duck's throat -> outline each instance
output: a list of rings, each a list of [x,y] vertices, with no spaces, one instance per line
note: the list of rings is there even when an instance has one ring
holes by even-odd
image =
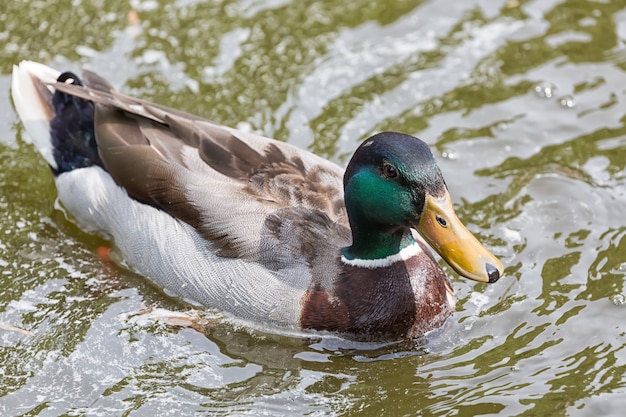
[[[383,231],[379,228],[375,228],[365,229],[352,227],[353,241],[351,246],[342,249],[342,254],[345,259],[349,261],[362,260],[370,261],[388,259],[396,255],[400,255],[403,251],[409,250],[417,245],[412,236],[410,229],[406,227]]]

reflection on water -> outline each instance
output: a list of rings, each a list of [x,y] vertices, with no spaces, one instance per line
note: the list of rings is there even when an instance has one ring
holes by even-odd
[[[626,405],[625,307],[626,245],[626,90],[626,9],[622,2],[566,1],[349,1],[300,2],[287,0],[149,1],[20,2],[3,0],[0,18],[0,123],[5,127],[0,138],[0,303],[0,410],[2,415],[396,415],[619,416]],[[74,70],[85,65],[104,75],[125,92],[288,141],[343,164],[361,139],[378,130],[393,129],[418,135],[435,148],[460,217],[504,261],[507,276],[491,287],[453,278],[459,310],[452,321],[427,339],[386,345],[360,344],[330,337],[275,335],[236,325],[203,311],[203,333],[186,325],[165,323],[146,313],[152,306],[185,314],[190,307],[167,297],[143,278],[101,262],[95,253],[103,241],[80,231],[55,204],[56,194],[49,170],[23,138],[8,97],[11,65],[27,58]]]

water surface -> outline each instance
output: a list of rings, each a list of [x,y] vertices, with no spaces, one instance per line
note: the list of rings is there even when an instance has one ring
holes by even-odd
[[[182,0],[143,1],[101,0],[31,2],[0,0],[0,263],[0,414],[8,416],[147,416],[220,415],[621,416],[626,405],[626,290],[626,5],[623,1],[539,0],[408,1]],[[433,146],[462,221],[506,264],[506,274],[496,285],[476,284],[450,274],[458,299],[458,312],[444,328],[424,340],[388,345],[358,344],[339,339],[277,335],[234,324],[202,311],[203,331],[158,320],[160,309],[186,314],[191,306],[169,298],[144,278],[102,262],[96,250],[107,242],[79,230],[59,206],[50,171],[26,139],[9,98],[11,65],[25,58],[64,69],[87,67],[108,78],[121,91],[302,146],[343,165],[361,140],[377,131],[391,129],[417,135]]]

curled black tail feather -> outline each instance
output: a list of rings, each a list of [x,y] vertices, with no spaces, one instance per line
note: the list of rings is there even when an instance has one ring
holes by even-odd
[[[55,114],[50,123],[50,130],[53,149],[53,155],[57,164],[57,168],[53,170],[56,175],[76,169],[97,165],[102,167],[103,165],[99,155],[94,132],[94,104],[90,101],[60,92],[55,90],[52,100]],[[82,81],[74,74],[70,72],[65,72],[58,77],[57,81],[82,86]]]

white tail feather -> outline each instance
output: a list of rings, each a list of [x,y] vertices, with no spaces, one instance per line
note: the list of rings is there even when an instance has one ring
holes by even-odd
[[[23,61],[17,66],[13,66],[12,85],[11,90],[16,109],[33,143],[49,165],[56,169],[57,165],[53,155],[53,148],[50,136],[50,121],[53,116],[48,105],[35,86],[32,78],[36,78],[45,83],[54,83],[60,74],[60,72],[44,65],[30,61]]]

